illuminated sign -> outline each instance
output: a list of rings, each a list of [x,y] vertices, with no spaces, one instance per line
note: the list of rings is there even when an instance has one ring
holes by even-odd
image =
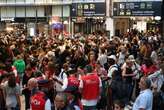
[[[105,16],[106,12],[106,4],[104,3],[73,3],[71,9],[71,16],[75,17],[80,16],[80,17],[85,16],[83,17],[87,16],[85,17],[90,16]]]
[[[3,17],[2,16],[1,21],[14,21],[14,18],[10,17]]]
[[[144,2],[114,2],[113,9],[113,16],[160,16],[161,14],[161,10],[162,2],[158,1],[159,2],[151,1],[146,1]]]

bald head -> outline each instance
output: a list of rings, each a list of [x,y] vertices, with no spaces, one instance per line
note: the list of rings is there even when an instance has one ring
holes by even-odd
[[[34,88],[38,87],[37,79],[33,78],[31,78],[30,80],[29,78],[28,84],[28,88],[31,90]]]
[[[64,107],[65,105],[65,100],[63,99],[65,99],[63,94],[57,94],[55,98],[54,103],[58,109],[60,109]]]
[[[141,77],[139,84],[140,89],[142,90],[149,89],[151,87],[151,83],[150,79],[146,78],[148,77],[142,76],[144,77]]]

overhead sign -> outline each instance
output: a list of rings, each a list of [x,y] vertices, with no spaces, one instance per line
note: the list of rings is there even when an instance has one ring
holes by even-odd
[[[158,1],[146,1],[144,2],[114,2],[113,7],[113,16],[160,16],[161,14],[161,10],[162,2]]]
[[[105,2],[105,0],[72,0],[73,3],[80,3],[84,2],[82,3],[87,2],[95,2],[93,3],[98,2]]]
[[[14,18],[10,17],[3,17],[2,16],[1,21],[14,21]]]
[[[82,17],[97,16],[105,16],[106,9],[106,5],[104,1],[103,3],[73,3],[71,9],[71,16],[76,17]]]

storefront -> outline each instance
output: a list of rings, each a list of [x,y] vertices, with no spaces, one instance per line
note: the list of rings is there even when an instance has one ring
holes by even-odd
[[[63,22],[69,19],[70,13],[70,7],[71,1],[65,0],[55,1],[57,0],[1,0],[0,7],[0,17],[1,19],[0,26],[3,26],[3,29],[0,28],[0,30],[5,30],[6,26],[9,24],[17,25],[17,23],[25,25],[27,32],[29,35],[29,31],[32,27],[35,31],[35,33],[40,32],[47,32],[51,31],[50,26],[51,19],[53,16],[57,16],[61,18]],[[68,25],[66,26],[67,31],[69,31]],[[6,19],[13,19],[11,20],[4,20]],[[69,20],[68,20],[68,24],[69,24]],[[5,25],[5,26],[2,25],[6,24]]]

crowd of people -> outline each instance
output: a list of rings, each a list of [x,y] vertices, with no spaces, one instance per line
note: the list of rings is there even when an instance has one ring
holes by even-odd
[[[5,32],[0,32],[0,106],[0,110],[21,110],[23,108],[26,110],[124,110],[125,106],[130,105],[128,109],[137,110],[163,110],[164,106],[164,39],[159,33],[151,32],[141,33],[135,30],[134,30],[121,36],[114,36],[110,38],[101,32],[96,32],[89,35],[86,35],[79,33],[73,36],[68,37],[56,36],[51,36],[41,33],[32,37],[27,36],[23,33]],[[25,107],[23,107],[21,99],[24,95],[25,101]]]

